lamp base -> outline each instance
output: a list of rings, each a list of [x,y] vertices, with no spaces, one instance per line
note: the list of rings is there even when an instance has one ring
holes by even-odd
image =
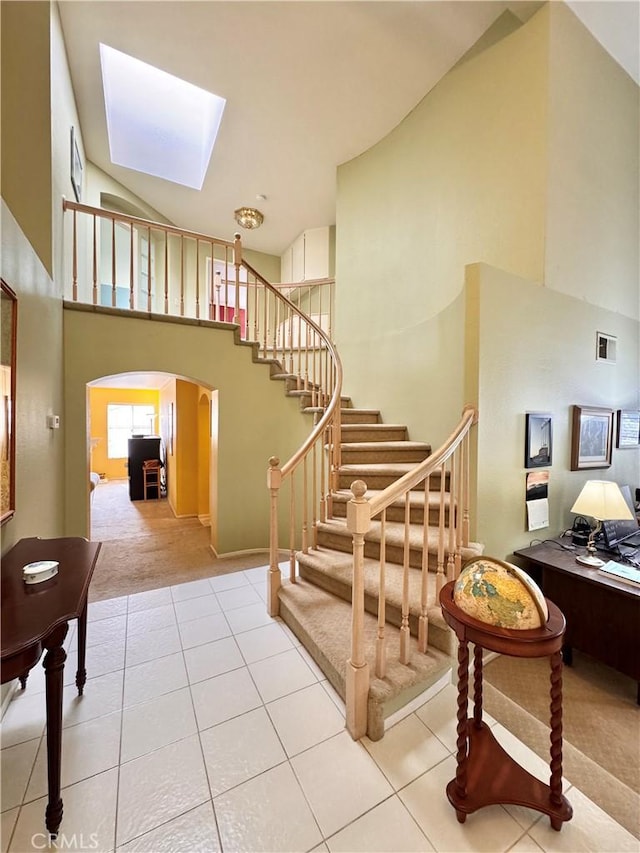
[[[586,555],[584,556],[576,556],[576,561],[582,564],[590,567],[597,568],[604,566],[604,561],[594,556],[590,555]]]

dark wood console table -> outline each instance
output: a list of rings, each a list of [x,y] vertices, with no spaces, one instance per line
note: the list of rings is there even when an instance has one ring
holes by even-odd
[[[77,692],[82,693],[86,680],[85,657],[86,647],[87,598],[89,585],[101,545],[82,538],[68,538],[50,539],[28,538],[19,541],[1,560],[1,679],[3,683],[19,678],[24,689],[28,673],[46,650],[43,663],[46,682],[48,801],[45,814],[46,828],[52,836],[56,836],[62,819],[63,805],[60,793],[63,672],[66,655],[63,646],[70,620],[78,618],[78,666],[76,676]],[[21,572],[25,565],[39,560],[56,560],[59,564],[58,574],[41,584],[25,585]]]
[[[567,624],[563,649],[564,663],[572,664],[572,648],[577,649],[637,681],[637,701],[640,705],[640,587],[602,574],[596,569],[578,563],[574,557],[585,552],[581,547],[574,552],[560,548],[569,540],[554,540],[514,552],[523,567],[540,585],[546,598],[551,599],[563,612]]]
[[[467,815],[487,805],[512,804],[533,808],[549,816],[552,829],[560,830],[563,822],[572,819],[572,807],[562,793],[562,661],[561,648],[565,625],[564,616],[553,603],[548,602],[549,617],[545,626],[536,629],[516,630],[495,627],[470,617],[457,606],[453,599],[454,582],[450,582],[441,589],[440,600],[444,619],[458,637],[458,663],[457,764],[456,777],[447,784],[447,797],[455,809],[458,821],[464,823]],[[550,699],[551,746],[550,751],[550,784],[546,785],[528,772],[506,753],[482,718],[483,649],[524,658],[549,656],[551,664]],[[469,664],[469,642],[474,644],[473,718],[468,720]]]

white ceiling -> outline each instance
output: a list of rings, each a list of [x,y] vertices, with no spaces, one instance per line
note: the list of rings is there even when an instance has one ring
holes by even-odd
[[[59,0],[60,13],[87,158],[123,184],[178,226],[228,239],[238,229],[232,211],[241,205],[258,206],[266,218],[260,230],[242,232],[247,247],[279,255],[303,229],[334,223],[336,167],[366,150],[398,124],[506,8],[525,21],[542,3],[489,0],[437,0],[374,2],[363,0],[327,2],[249,2],[125,0]],[[100,41],[228,99],[219,135],[201,192],[110,164],[99,60]],[[638,81],[638,0],[592,0],[568,4],[623,66]]]

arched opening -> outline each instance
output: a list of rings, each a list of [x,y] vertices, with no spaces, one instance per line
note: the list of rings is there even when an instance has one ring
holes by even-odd
[[[108,483],[119,483],[120,489],[111,491],[124,511],[114,510],[109,529],[112,536],[116,534],[119,518],[131,533],[136,518],[141,519],[140,533],[145,532],[144,513],[131,514],[129,503],[141,506],[141,502],[160,501],[165,504],[163,512],[179,519],[196,518],[209,529],[208,544],[215,551],[216,521],[211,512],[211,496],[215,486],[215,453],[211,447],[214,432],[211,400],[213,389],[186,377],[160,372],[137,373],[131,372],[99,378],[87,384],[87,439],[89,450],[89,528],[92,538],[99,538],[105,529],[95,530],[92,509],[96,488]],[[142,490],[142,461],[157,457],[161,465],[161,488]],[[147,508],[145,512],[148,517],[153,509]]]

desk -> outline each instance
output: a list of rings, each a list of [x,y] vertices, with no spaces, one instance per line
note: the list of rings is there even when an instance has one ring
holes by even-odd
[[[85,670],[87,598],[89,585],[101,545],[82,538],[43,539],[30,537],[19,541],[2,559],[1,574],[1,683],[19,678],[24,688],[29,670],[36,664],[45,650],[44,662],[46,690],[48,800],[45,814],[47,830],[55,837],[62,819],[63,807],[60,791],[63,671],[66,654],[63,648],[69,620],[78,618],[78,664],[76,684],[81,695],[87,678]],[[22,578],[22,567],[28,563],[45,559],[58,560],[59,573],[49,580],[33,585],[26,585]]]
[[[565,663],[571,664],[571,653],[573,646],[639,682],[637,699],[640,705],[640,587],[600,574],[598,570],[576,563],[576,553],[583,553],[585,549],[579,548],[574,552],[561,549],[559,543],[567,544],[568,540],[556,540],[515,551],[515,555],[521,559],[524,569],[531,573],[541,586],[545,596],[556,604],[565,616],[567,625],[563,650]]]

